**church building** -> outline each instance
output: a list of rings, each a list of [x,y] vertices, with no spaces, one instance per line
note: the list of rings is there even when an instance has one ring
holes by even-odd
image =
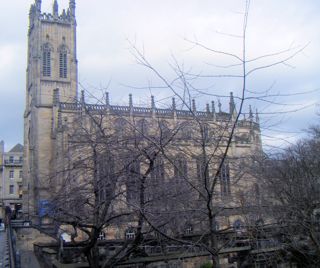
[[[92,104],[86,102],[83,92],[78,95],[78,67],[76,33],[76,7],[75,0],[70,0],[68,9],[59,12],[57,0],[54,1],[52,13],[48,14],[41,11],[41,0],[35,0],[30,9],[29,18],[26,99],[24,118],[24,160],[23,171],[24,189],[23,193],[24,203],[24,213],[32,218],[35,224],[41,224],[48,211],[54,188],[61,186],[61,177],[66,178],[66,164],[70,170],[75,167],[75,159],[70,146],[75,143],[77,133],[75,129],[81,122],[92,130],[92,120],[97,116],[103,119],[112,136],[116,137],[111,155],[122,150],[115,145],[125,144],[120,138],[138,131],[145,139],[145,144],[157,136],[167,140],[170,145],[167,153],[160,152],[164,158],[156,171],[151,171],[149,176],[163,179],[162,187],[170,188],[170,185],[176,185],[177,178],[191,182],[212,177],[217,186],[215,192],[219,206],[228,204],[228,208],[239,207],[240,202],[249,190],[254,192],[258,200],[259,186],[252,177],[244,172],[246,161],[256,154],[262,154],[260,129],[258,114],[254,115],[251,108],[247,116],[238,120],[233,93],[230,94],[230,104],[227,112],[222,111],[220,102],[217,111],[213,101],[202,110],[197,109],[195,99],[187,109],[178,109],[174,97],[168,108],[158,108],[155,104],[155,98],[150,96],[150,107],[138,107],[134,105],[132,96],[130,93],[128,106],[112,105],[106,92],[104,103]],[[119,200],[128,203],[135,199],[133,192],[138,189],[126,181],[117,185],[123,192],[123,198]],[[138,155],[134,164],[129,163],[129,179],[145,171],[145,159]],[[221,217],[220,226],[230,226],[239,224],[238,212],[228,213]],[[197,200],[206,193],[196,182],[193,186],[196,190]],[[163,136],[167,132],[171,133],[170,140]],[[245,175],[249,178],[242,183],[238,183]],[[192,232],[194,227],[188,226],[188,232]],[[115,238],[120,238],[121,234],[113,234]],[[64,173],[58,171],[63,165]],[[207,154],[216,156],[206,158]],[[222,155],[225,160],[219,162]],[[107,160],[107,164],[115,160]],[[80,154],[79,159],[83,158]]]

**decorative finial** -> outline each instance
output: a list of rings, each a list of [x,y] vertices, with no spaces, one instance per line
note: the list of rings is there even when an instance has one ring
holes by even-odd
[[[211,104],[212,114],[215,115],[215,102],[213,101],[211,101]]]
[[[233,94],[233,92],[230,92],[230,97],[229,108],[229,112],[231,116],[234,112],[235,110],[235,104]]]
[[[81,103],[84,104],[85,102],[84,90],[81,90]]]
[[[154,96],[151,96],[151,107],[153,111],[155,108],[155,103]]]
[[[54,17],[58,17],[59,14],[58,9],[58,4],[57,0],[54,0],[53,7],[53,15]]]
[[[196,106],[195,99],[192,99],[192,111],[195,112],[196,112]]]
[[[176,104],[174,96],[172,99],[172,109],[175,110],[176,110]]]
[[[221,109],[222,105],[220,101],[220,99],[218,99],[218,103],[219,113],[223,112],[222,111]]]
[[[36,9],[38,13],[41,13],[41,2],[43,1],[39,0],[35,0]]]
[[[256,109],[256,123],[259,123],[260,119],[259,118],[258,109]]]
[[[69,3],[69,8],[71,17],[75,18],[75,13],[76,5],[75,0],[70,0]]]
[[[65,9],[63,9],[62,13],[62,17],[65,19],[67,16]]]
[[[252,121],[253,119],[253,114],[251,105],[249,105],[249,120]]]
[[[206,111],[209,115],[210,113],[210,107],[208,102],[206,105]]]
[[[132,94],[129,94],[129,105],[132,109],[133,105],[133,101]]]
[[[106,101],[105,99],[106,103],[106,106],[109,107],[110,106],[109,93],[110,92],[106,92],[105,95]]]

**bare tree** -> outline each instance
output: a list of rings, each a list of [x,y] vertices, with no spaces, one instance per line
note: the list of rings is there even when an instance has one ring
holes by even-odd
[[[275,157],[268,157],[257,166],[265,192],[263,192],[264,200],[262,204],[269,217],[269,223],[273,223],[276,226],[269,236],[279,238],[278,243],[284,247],[289,257],[301,267],[318,267],[320,262],[320,223],[319,218],[320,198],[320,165],[318,152],[320,147],[319,138],[319,127],[315,127],[310,130],[311,137],[300,140]]]

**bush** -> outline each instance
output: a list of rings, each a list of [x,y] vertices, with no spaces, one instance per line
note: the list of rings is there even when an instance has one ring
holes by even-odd
[[[199,267],[202,268],[212,268],[212,264],[208,262],[203,264]]]

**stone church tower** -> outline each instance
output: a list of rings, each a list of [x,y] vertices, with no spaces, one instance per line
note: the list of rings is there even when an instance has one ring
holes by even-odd
[[[56,97],[65,102],[74,102],[77,98],[77,78],[78,74],[76,46],[76,33],[75,0],[70,0],[68,9],[59,13],[58,4],[57,0],[53,4],[53,9],[51,14],[41,13],[41,0],[35,0],[30,9],[29,18],[28,45],[27,65],[26,102],[24,117],[24,182],[24,212],[33,215],[39,215],[46,204],[49,188],[48,178],[50,175],[51,162],[54,161],[54,139],[52,132],[54,121],[54,104]]]

